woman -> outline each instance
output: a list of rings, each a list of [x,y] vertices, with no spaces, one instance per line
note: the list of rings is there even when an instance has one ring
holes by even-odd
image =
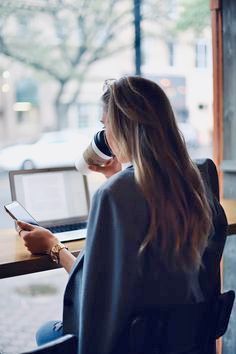
[[[109,179],[94,195],[89,219],[85,251],[77,259],[67,250],[59,245],[55,235],[44,229],[19,222],[20,233],[28,249],[33,253],[50,253],[53,247],[53,256],[58,257],[60,263],[70,274],[64,297],[63,326],[60,322],[52,322],[43,327],[38,333],[38,345],[66,333],[72,333],[78,336],[78,354],[104,354],[114,352],[120,345],[119,338],[129,319],[136,309],[158,304],[171,304],[196,302],[216,291],[218,279],[219,262],[223,245],[219,247],[212,258],[205,253],[207,267],[204,271],[203,282],[199,281],[204,253],[212,227],[212,213],[204,186],[198,170],[189,157],[184,141],[178,129],[170,103],[164,92],[156,83],[140,77],[124,77],[107,85],[102,98],[104,109],[102,121],[106,130],[106,136],[108,143],[116,157],[105,167],[90,166],[92,170],[104,173]],[[133,164],[121,172],[121,165],[129,162]],[[211,276],[211,285],[205,286]]]

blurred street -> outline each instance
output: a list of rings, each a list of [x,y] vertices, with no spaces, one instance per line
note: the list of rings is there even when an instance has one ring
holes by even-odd
[[[17,354],[27,350],[30,350],[36,347],[35,338],[35,332],[45,321],[61,319],[62,317],[63,294],[68,275],[63,269],[62,269],[0,280],[0,305],[1,309],[0,314],[0,354]]]

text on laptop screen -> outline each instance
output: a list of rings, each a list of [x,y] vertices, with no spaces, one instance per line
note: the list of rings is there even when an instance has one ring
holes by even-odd
[[[27,210],[31,213],[38,222],[42,222],[44,223],[50,220],[56,221],[62,219],[83,217],[88,215],[88,207],[83,176],[74,170],[64,170],[60,171],[30,173],[29,171],[25,174],[18,174],[14,175],[15,193],[16,200],[23,204]]]

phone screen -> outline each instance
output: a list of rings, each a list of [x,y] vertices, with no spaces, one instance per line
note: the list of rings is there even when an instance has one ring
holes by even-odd
[[[4,206],[9,215],[15,220],[18,220],[26,222],[34,225],[38,225],[38,223],[28,212],[19,202],[15,201],[5,206]]]

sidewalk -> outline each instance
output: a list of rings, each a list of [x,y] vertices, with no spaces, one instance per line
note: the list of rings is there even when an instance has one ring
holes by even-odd
[[[68,276],[64,269],[55,270],[0,280],[0,354],[17,354],[32,349],[36,347],[35,338],[35,333],[39,326],[48,320],[61,319],[62,313],[63,295]]]

